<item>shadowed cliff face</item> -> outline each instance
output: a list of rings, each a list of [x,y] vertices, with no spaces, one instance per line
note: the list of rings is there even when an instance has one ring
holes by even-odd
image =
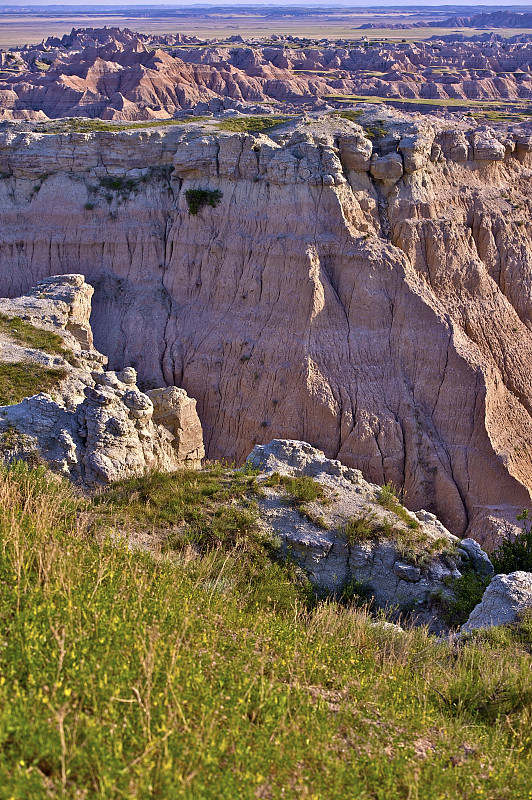
[[[144,386],[176,383],[197,399],[209,457],[242,461],[254,444],[275,438],[303,439],[379,483],[391,481],[404,489],[407,506],[435,511],[450,531],[493,545],[504,520],[515,521],[515,514],[530,503],[532,435],[530,366],[532,359],[530,328],[531,257],[529,140],[526,132],[444,131],[435,121],[412,124],[397,116],[375,153],[360,127],[344,120],[320,121],[280,129],[274,140],[264,135],[215,136],[207,129],[50,136],[0,133],[1,294],[18,295],[44,275],[80,271],[95,288],[93,323],[96,346],[109,356],[111,369],[134,363]],[[184,193],[192,187],[222,191],[221,203],[190,216]]]

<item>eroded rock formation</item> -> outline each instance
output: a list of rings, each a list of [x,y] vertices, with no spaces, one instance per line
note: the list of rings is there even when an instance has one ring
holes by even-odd
[[[45,461],[56,471],[82,485],[92,488],[151,469],[170,470],[182,467],[199,468],[204,454],[201,427],[195,409],[195,401],[175,386],[154,392],[155,410],[151,399],[136,387],[136,371],[129,366],[118,372],[104,370],[106,358],[92,347],[92,330],[89,323],[92,288],[85,283],[82,275],[72,274],[42,280],[29,295],[12,300],[0,299],[0,312],[9,318],[17,317],[39,328],[60,333],[70,354],[53,356],[9,341],[9,337],[3,336],[0,342],[0,360],[15,364],[34,361],[50,366],[61,366],[65,373],[52,394],[40,393],[26,398],[17,404],[0,407],[0,457],[4,462],[22,458],[33,461]]]
[[[482,600],[471,613],[468,620],[461,628],[461,633],[471,633],[475,630],[519,622],[525,613],[532,613],[532,574],[524,571],[517,571],[507,575],[501,574],[495,576],[484,593]]]
[[[266,445],[256,445],[246,462],[259,472],[258,479],[263,495],[260,500],[261,522],[266,534],[279,538],[283,555],[292,559],[303,569],[313,583],[329,593],[340,595],[347,586],[354,584],[380,607],[406,611],[417,624],[428,624],[432,630],[439,632],[446,628],[440,613],[442,596],[451,602],[454,598],[452,586],[466,568],[482,577],[493,575],[493,567],[488,557],[474,540],[461,541],[447,531],[434,515],[421,509],[414,518],[396,513],[398,507],[387,508],[379,503],[382,488],[364,480],[360,471],[346,467],[336,460],[327,459],[322,452],[301,441],[275,440]],[[324,499],[306,503],[298,509],[287,503],[280,486],[271,481],[272,475],[312,477],[324,491]]]
[[[284,111],[304,108],[311,110],[349,96],[381,97],[398,101],[455,102],[457,107],[481,100],[526,101],[532,96],[532,43],[529,35],[511,39],[496,37],[465,41],[455,35],[453,41],[382,42],[344,41],[317,44],[291,37],[278,37],[275,44],[255,40],[235,46],[229,42],[203,42],[201,47],[186,47],[195,40],[180,36],[149,36],[126,30],[108,28],[73,30],[70,36],[50,39],[39,46],[0,54],[0,119],[42,119],[83,115],[111,120],[136,120],[165,119],[190,108],[199,113],[214,112],[240,104],[278,103]]]
[[[223,134],[215,126],[107,133],[46,135],[19,131],[11,124],[0,136],[0,287],[3,294],[17,295],[50,273],[82,271],[96,290],[93,317],[96,345],[108,355],[112,369],[134,364],[143,389],[175,383],[197,398],[209,456],[242,462],[254,445],[275,437],[304,439],[378,484],[390,481],[403,490],[407,506],[435,512],[449,530],[493,546],[503,526],[529,505],[532,482],[531,362],[532,232],[529,220],[532,132],[527,125],[476,128],[475,123],[413,118],[382,111],[361,118],[362,127],[346,120],[312,117],[289,123],[270,134]],[[223,193],[221,203],[190,215],[185,192],[196,188]]]

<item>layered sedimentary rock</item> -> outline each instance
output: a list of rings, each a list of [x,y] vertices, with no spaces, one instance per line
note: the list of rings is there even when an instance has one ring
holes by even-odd
[[[4,334],[0,339],[0,361],[11,361],[13,365],[31,362],[62,368],[63,373],[52,395],[40,392],[16,404],[0,407],[0,459],[5,462],[20,459],[46,462],[51,468],[81,485],[92,488],[153,469],[167,471],[181,467],[198,468],[204,455],[201,427],[195,409],[195,402],[181,389],[170,387],[155,392],[155,409],[151,399],[136,386],[136,370],[127,366],[119,372],[104,370],[107,358],[94,349],[90,319],[92,288],[85,283],[82,275],[72,274],[42,280],[29,295],[12,300],[0,299],[0,311],[5,317],[21,319],[39,328],[57,333],[64,339],[67,350],[63,355],[52,355],[12,342]]]
[[[195,40],[177,36],[147,36],[124,29],[80,29],[61,39],[52,38],[38,46],[0,54],[0,119],[42,119],[72,116],[100,117],[111,120],[137,120],[164,119],[189,108],[206,113],[235,105],[262,102],[282,104],[282,110],[313,108],[353,95],[385,97],[394,100],[456,102],[456,107],[481,100],[526,101],[532,96],[532,43],[529,36],[518,36],[514,40],[480,37],[475,41],[462,41],[456,35],[453,41],[382,42],[344,41],[317,44],[292,37],[279,38],[275,45],[255,40],[231,47],[230,42],[203,42],[201,47],[186,47]]]
[[[529,219],[532,131],[524,125],[477,129],[472,123],[409,118],[380,110],[377,127],[369,112],[359,125],[344,120],[308,118],[282,126],[270,134],[223,134],[215,125],[112,133],[43,135],[8,127],[0,135],[0,293],[16,296],[48,274],[81,270],[95,289],[93,328],[97,347],[108,355],[112,369],[134,364],[143,389],[175,383],[197,398],[209,456],[242,462],[254,445],[277,437],[306,440],[378,484],[390,481],[403,490],[407,506],[435,512],[450,531],[493,545],[503,524],[529,503],[532,483],[531,362],[532,236]],[[191,189],[222,193],[221,201],[190,215],[185,192]]]

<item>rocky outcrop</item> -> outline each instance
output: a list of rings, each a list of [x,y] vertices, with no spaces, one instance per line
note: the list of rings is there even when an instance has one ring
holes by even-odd
[[[184,389],[173,386],[150,390],[146,390],[146,395],[153,404],[153,422],[169,430],[173,436],[172,445],[181,464],[192,468],[199,468],[204,457],[203,436],[201,425],[196,409],[196,400],[188,396]]]
[[[3,336],[0,359],[7,357],[14,364],[34,361],[64,368],[54,394],[39,393],[13,405],[0,407],[0,458],[5,462],[17,458],[48,463],[52,469],[84,486],[92,488],[153,469],[168,471],[182,467],[198,468],[204,455],[201,426],[195,410],[195,402],[181,389],[170,387],[153,391],[154,402],[136,386],[136,370],[128,366],[119,372],[103,370],[107,359],[93,348],[90,316],[92,289],[78,273],[42,280],[29,295],[13,300],[0,300],[0,312],[9,318],[17,317],[39,328],[61,334],[68,349],[64,356],[54,356],[11,342]]]
[[[275,437],[306,440],[378,485],[389,481],[401,489],[411,510],[428,509],[455,535],[472,537],[487,547],[495,546],[503,528],[531,503],[532,453],[532,337],[532,235],[527,217],[532,188],[528,147],[529,126],[479,127],[472,121],[444,122],[377,109],[361,115],[359,125],[343,119],[308,117],[286,123],[267,134],[225,134],[214,122],[115,133],[41,134],[10,124],[0,134],[0,286],[3,294],[18,295],[46,275],[81,270],[96,289],[92,316],[96,346],[108,355],[112,370],[135,365],[141,388],[177,384],[197,399],[208,456],[241,463],[254,445]],[[190,188],[221,192],[221,202],[190,215],[186,193]],[[382,159],[397,166],[397,173],[370,171]],[[494,159],[474,158],[480,150]]]
[[[61,334],[65,341],[65,346],[80,353],[93,354],[97,360],[102,360],[94,350],[92,330],[90,325],[91,303],[94,289],[84,282],[83,275],[72,274],[60,276],[43,278],[36,289],[29,295],[12,299],[0,296],[0,313],[10,318],[17,316],[39,328]]]
[[[517,571],[506,575],[498,575],[494,577],[485,592],[480,603],[472,611],[467,621],[460,629],[461,633],[470,633],[476,630],[519,622],[525,612],[532,613],[532,573]]]
[[[259,471],[261,523],[266,533],[280,541],[282,554],[298,563],[318,588],[340,595],[350,585],[382,607],[406,614],[418,624],[428,624],[432,631],[440,632],[446,628],[439,611],[442,596],[452,602],[454,581],[460,578],[464,568],[481,576],[494,574],[488,557],[474,540],[461,541],[444,528],[434,515],[422,510],[411,518],[398,503],[387,505],[379,486],[366,482],[359,471],[345,466],[304,442],[285,440],[274,440],[267,445],[256,445],[247,461],[248,466]],[[290,505],[282,491],[282,482],[271,478],[276,475],[293,477],[307,476],[317,481],[325,496],[298,506]]]

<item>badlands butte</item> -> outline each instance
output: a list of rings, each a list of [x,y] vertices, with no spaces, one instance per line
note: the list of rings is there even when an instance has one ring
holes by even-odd
[[[0,133],[0,294],[19,297],[46,276],[80,272],[94,289],[91,323],[97,349],[108,357],[111,369],[135,366],[141,389],[177,384],[196,400],[208,457],[242,463],[255,444],[278,438],[304,440],[379,484],[390,482],[402,489],[408,508],[433,511],[450,531],[492,547],[521,510],[530,505],[532,428],[531,337],[531,232],[530,222],[532,126],[527,123],[478,126],[473,119],[441,119],[369,107],[352,120],[320,114],[296,116],[264,132],[228,133],[217,118],[157,128],[108,131],[40,133],[27,123],[5,122]],[[194,209],[189,191],[200,190],[209,201]]]

